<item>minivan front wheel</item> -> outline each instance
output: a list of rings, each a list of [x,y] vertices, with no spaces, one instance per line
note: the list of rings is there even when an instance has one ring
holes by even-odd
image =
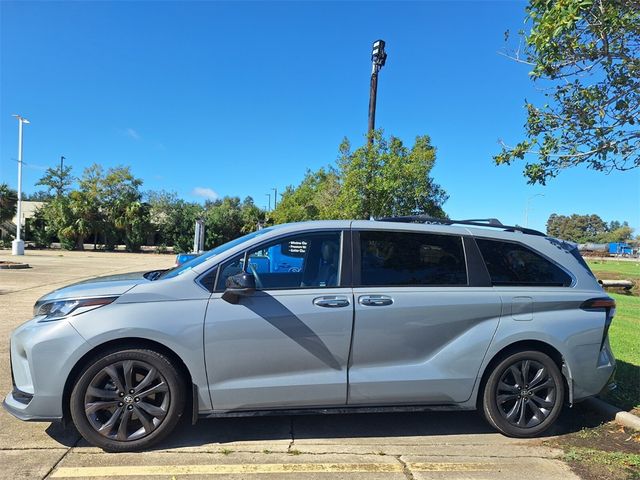
[[[181,416],[185,406],[184,381],[170,360],[160,353],[145,349],[126,349],[95,358],[87,364],[74,385],[70,399],[70,412],[77,429],[87,441],[108,451],[128,451],[146,448],[163,438],[173,430]]]
[[[549,356],[539,351],[524,351],[509,355],[498,363],[488,377],[483,394],[483,411],[490,424],[506,435],[516,437],[531,437],[540,434],[552,425],[560,414],[564,400],[564,383],[559,368]]]

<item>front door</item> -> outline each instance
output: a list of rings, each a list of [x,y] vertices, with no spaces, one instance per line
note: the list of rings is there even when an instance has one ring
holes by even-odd
[[[354,250],[354,263],[358,266],[354,276],[355,317],[352,359],[349,375],[349,404],[366,405],[447,404],[466,401],[470,396],[480,366],[499,321],[501,313],[501,299],[490,287],[474,285],[469,279],[463,239],[458,235],[384,231],[361,231],[353,237],[359,239]]]
[[[346,404],[347,386],[347,367],[353,318],[353,298],[350,286],[344,286],[342,265],[347,264],[341,231],[323,231],[289,236],[262,245],[241,254],[220,266],[215,290],[211,297],[206,315],[204,337],[207,373],[214,410],[241,410],[337,406]],[[257,292],[241,298],[236,305],[221,299],[226,278],[243,270],[252,273],[256,280]]]

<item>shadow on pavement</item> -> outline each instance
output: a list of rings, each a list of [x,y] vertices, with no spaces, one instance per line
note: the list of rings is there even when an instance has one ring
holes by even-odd
[[[65,424],[61,422],[56,422],[50,424],[45,431],[52,439],[67,447],[72,447],[76,445],[80,439],[80,435],[71,423]]]
[[[263,416],[230,418],[202,419],[193,427],[186,417],[170,437],[151,449],[162,450],[181,447],[195,447],[210,444],[225,444],[235,442],[265,442],[298,440],[349,439],[416,437],[433,437],[455,435],[477,435],[498,434],[486,422],[478,411],[454,411],[450,412],[376,413],[286,416]],[[557,423],[544,433],[544,437],[558,436],[596,426],[609,420],[577,404],[573,409],[565,408]],[[71,424],[63,429],[61,424],[51,424],[46,431],[52,438],[66,446],[75,446],[79,435]],[[87,444],[82,440],[81,445]]]

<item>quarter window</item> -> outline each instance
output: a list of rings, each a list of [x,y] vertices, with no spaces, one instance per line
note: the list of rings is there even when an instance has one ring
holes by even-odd
[[[434,286],[467,285],[467,275],[464,251],[461,236],[378,231],[362,231],[360,235],[361,286],[392,286],[401,285],[408,286],[429,285]]]
[[[475,239],[486,264],[493,285],[498,286],[571,286],[572,278],[564,271],[553,263],[525,246],[515,243],[483,239]]]

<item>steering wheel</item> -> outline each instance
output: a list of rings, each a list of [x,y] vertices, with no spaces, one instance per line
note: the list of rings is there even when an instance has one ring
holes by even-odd
[[[249,262],[249,267],[250,273],[254,276],[256,284],[256,288],[263,289],[264,287],[254,265],[250,263]]]

